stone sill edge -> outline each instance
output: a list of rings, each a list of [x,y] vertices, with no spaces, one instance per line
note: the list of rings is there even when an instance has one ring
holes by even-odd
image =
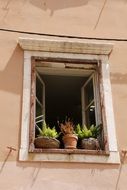
[[[70,154],[68,155],[73,154],[78,154],[95,155],[102,156],[100,155],[109,156],[110,154],[110,152],[109,151],[99,150],[91,150],[75,149],[43,149],[35,148],[35,149],[31,151],[30,149],[29,152],[30,153],[37,153],[42,154],[44,153],[51,154],[49,153],[53,154],[51,153],[60,154]]]
[[[92,154],[94,155],[86,154],[80,154],[82,153],[75,154],[63,153],[65,154],[57,153],[41,153],[31,152],[33,153],[28,152],[28,149],[23,149],[21,148],[19,152],[19,156],[18,161],[25,162],[30,162],[32,163],[37,162],[56,163],[76,163],[93,164],[98,164],[115,165],[119,165],[120,163],[120,156],[118,151],[110,151],[110,155],[98,155]]]

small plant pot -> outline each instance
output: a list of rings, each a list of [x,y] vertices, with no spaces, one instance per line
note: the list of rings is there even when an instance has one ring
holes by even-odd
[[[39,148],[50,149],[56,149],[60,147],[60,141],[54,138],[44,137],[40,137],[42,136],[35,138],[34,145],[35,143],[35,148]]]
[[[66,134],[65,136],[64,134],[63,140],[64,144],[64,148],[67,149],[76,149],[77,145],[78,137],[74,134]]]
[[[92,150],[97,150],[99,146],[99,143],[97,139],[93,138],[89,138],[87,139],[83,139],[81,142],[81,146],[83,149]]]

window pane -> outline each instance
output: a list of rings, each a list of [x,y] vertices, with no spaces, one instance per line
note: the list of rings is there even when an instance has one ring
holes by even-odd
[[[37,76],[36,81],[36,96],[38,100],[42,103],[43,97],[43,86],[41,82],[38,78]]]
[[[89,105],[94,98],[93,87],[93,80],[91,79],[86,86],[84,90],[85,90],[85,94],[84,92],[85,96],[85,103],[86,107]]]
[[[86,111],[86,124],[88,127],[92,125],[92,124],[96,125],[95,114],[95,106],[93,102],[92,106],[91,104],[89,108],[88,106],[88,109]]]
[[[82,104],[83,109],[82,113],[82,117],[84,117],[83,120],[83,124],[87,125],[88,127],[93,124],[96,125],[95,107],[95,100],[94,93],[93,80],[93,76],[90,76],[84,85],[83,90],[82,88],[83,92],[82,94],[83,102],[82,100],[83,106]]]
[[[36,117],[40,116],[41,114],[42,116],[42,107],[38,101],[36,99]]]
[[[44,89],[42,81],[40,80],[43,80],[38,77],[40,77],[39,73],[37,76],[36,74],[36,112],[35,117],[36,115],[35,121],[36,125],[35,134],[36,138],[38,136],[39,132],[37,128],[37,125],[40,129],[42,126],[42,121],[44,117],[43,114],[44,116],[43,109],[43,93]]]

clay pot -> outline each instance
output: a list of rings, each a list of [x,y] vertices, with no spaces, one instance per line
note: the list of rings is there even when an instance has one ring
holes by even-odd
[[[83,139],[81,143],[81,147],[84,149],[91,150],[97,150],[99,146],[99,143],[97,139],[93,138],[89,138],[87,139]]]
[[[65,136],[64,134],[63,140],[64,144],[64,148],[67,149],[76,149],[77,145],[78,137],[74,134],[66,134]]]
[[[35,143],[35,148],[39,148],[52,149],[59,148],[60,146],[60,141],[54,138],[44,137],[40,136],[40,137],[35,138],[34,145]]]

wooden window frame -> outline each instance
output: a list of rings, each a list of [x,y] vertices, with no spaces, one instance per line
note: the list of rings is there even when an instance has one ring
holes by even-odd
[[[67,65],[69,66],[66,68],[66,59],[61,62],[58,63],[56,59],[55,62],[48,62],[48,57],[46,62],[42,59],[44,58],[32,57],[31,64],[32,71],[31,76],[31,100],[30,104],[31,106],[30,125],[30,129],[29,134],[30,132],[29,141],[29,152],[44,152],[53,153],[51,152],[67,153],[65,152],[71,153],[73,152],[78,154],[79,152],[82,154],[95,154],[100,155],[98,154],[105,155],[109,155],[109,149],[107,135],[101,134],[103,135],[103,144],[104,150],[84,150],[78,149],[71,151],[73,150],[55,149],[56,150],[50,149],[47,150],[43,149],[39,149],[34,147],[35,131],[35,118],[36,112],[35,114],[36,106],[36,75],[40,78],[38,75],[37,71],[39,72],[39,69],[37,70],[38,66],[43,69],[41,71],[45,70],[44,73],[46,74],[47,67],[48,65],[48,74],[54,74],[54,71],[59,68],[62,63],[63,65],[62,69],[59,69],[59,73],[56,74],[60,76],[62,75],[69,70],[70,71],[68,68],[71,68],[71,73],[67,75],[72,76],[74,72],[78,75],[82,76],[86,76],[86,72],[89,77],[89,79],[85,83],[86,86],[90,78],[94,82],[93,86],[94,96],[95,107],[97,107],[95,111],[96,125],[98,125],[102,122],[105,129],[106,128],[105,120],[100,119],[102,115],[102,111],[100,109],[100,100],[99,102],[100,97],[100,93],[104,93],[99,91],[98,95],[97,92],[97,85],[100,90],[99,86],[103,84],[101,80],[101,84],[98,84],[99,73],[101,73],[101,71],[99,71],[100,66],[98,65],[102,63],[93,63],[95,64],[88,63],[86,64],[85,62],[81,64],[80,63],[76,63],[74,64],[70,62],[70,65],[68,62]],[[83,109],[84,101],[82,103],[82,119],[84,125],[85,123],[85,113],[83,113]],[[43,104],[44,106],[43,111],[44,117],[45,119],[45,100],[44,93],[45,95],[45,91],[44,89],[43,100]],[[84,98],[83,92],[82,95],[81,99],[85,99]],[[44,82],[42,80],[43,85],[45,86]],[[104,115],[103,119],[105,117],[105,113],[103,113]],[[103,129],[104,132],[106,130],[104,129]]]
[[[116,164],[120,163],[119,154],[117,148],[114,119],[112,103],[111,88],[109,70],[108,56],[112,49],[112,44],[101,44],[84,42],[70,41],[61,41],[57,40],[33,39],[20,38],[19,41],[20,46],[24,49],[24,71],[23,98],[22,113],[21,136],[21,143],[19,156],[19,160],[24,161],[44,161],[67,162],[106,163],[111,163]],[[82,63],[87,62],[92,63],[96,62],[99,66],[99,75],[100,91],[105,93],[100,93],[101,99],[101,105],[103,124],[105,125],[104,130],[104,139],[110,143],[106,143],[105,152],[83,151],[79,150],[79,152],[75,152],[75,150],[70,151],[66,150],[62,150],[61,152],[55,150],[49,153],[48,151],[42,152],[44,151],[35,151],[32,154],[29,150],[33,150],[32,143],[30,143],[30,149],[29,148],[29,133],[32,140],[34,132],[32,128],[28,127],[33,125],[33,121],[31,116],[32,110],[30,114],[30,106],[33,111],[32,105],[34,104],[30,102],[30,94],[33,100],[33,95],[34,83],[31,87],[31,78],[32,69],[34,69],[32,61],[31,61],[33,57],[37,57],[44,60],[53,61],[61,61],[65,60],[72,63],[77,62]],[[35,77],[34,74],[32,77]]]

